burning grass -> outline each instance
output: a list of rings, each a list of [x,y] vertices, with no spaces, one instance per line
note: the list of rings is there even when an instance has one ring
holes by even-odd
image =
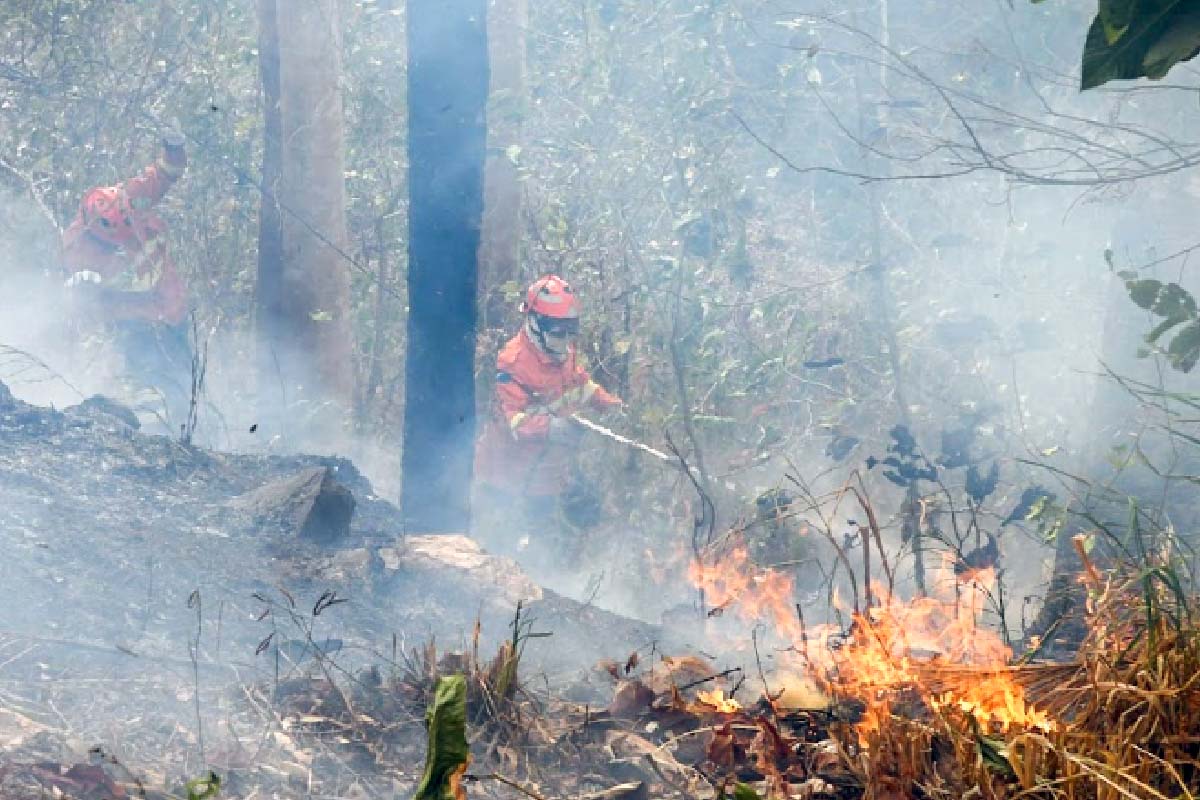
[[[1087,633],[1073,662],[1060,664],[1016,663],[1003,637],[979,623],[992,576],[985,572],[954,582],[950,596],[903,599],[876,585],[871,600],[851,611],[849,627],[805,626],[798,607],[786,608],[791,589],[786,575],[760,573],[736,547],[691,574],[698,587],[707,591],[721,609],[751,620],[773,619],[778,633],[792,643],[800,664],[831,698],[831,708],[857,702],[862,712],[849,720],[835,716],[828,729],[843,767],[865,798],[920,798],[1191,798],[1200,790],[1200,633],[1194,623],[1195,598],[1187,596],[1164,553],[1102,572],[1086,557],[1080,536],[1075,545],[1086,567],[1081,578],[1088,592]],[[764,790],[772,799],[798,796],[789,782],[768,774]]]
[[[518,611],[509,637],[492,658],[480,653],[478,628],[465,653],[442,653],[431,643],[406,655],[393,651],[392,664],[349,675],[319,653],[307,674],[260,687],[253,697],[270,711],[272,740],[296,767],[276,781],[281,786],[306,785],[335,761],[349,773],[408,787],[423,756],[422,716],[441,678],[462,674],[466,729],[473,759],[462,785],[470,797],[711,800],[728,795],[743,800],[892,800],[896,798],[1029,798],[1097,800],[1192,798],[1200,791],[1200,652],[1193,599],[1184,592],[1163,549],[1134,564],[1100,570],[1078,546],[1087,605],[1087,635],[1070,663],[1035,663],[1029,653],[1020,656],[984,621],[993,576],[988,569],[957,575],[947,561],[943,595],[905,599],[878,582],[862,597],[835,602],[839,625],[805,624],[787,574],[754,566],[745,549],[732,540],[690,573],[711,604],[709,626],[754,628],[756,661],[764,623],[785,646],[773,650],[770,668],[721,668],[697,656],[670,657],[652,649],[597,666],[597,675],[614,683],[611,698],[588,707],[536,689],[537,679],[519,673],[523,649],[538,635]],[[85,798],[120,784],[110,764],[33,761],[0,770],[0,784],[59,789],[63,797]],[[242,768],[222,771],[222,793],[249,797],[255,755],[247,755]]]

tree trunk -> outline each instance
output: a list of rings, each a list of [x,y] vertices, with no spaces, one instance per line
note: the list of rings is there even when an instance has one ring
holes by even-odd
[[[487,326],[501,324],[512,305],[503,287],[507,282],[519,280],[522,194],[518,165],[522,140],[522,125],[525,112],[525,89],[524,80],[526,49],[525,33],[528,17],[527,0],[488,0],[488,17],[487,24],[491,72],[488,114],[488,134],[484,184],[484,207],[479,261],[480,285],[484,291],[481,324]]]
[[[277,195],[281,174],[279,41],[276,14],[276,0],[257,0],[259,64],[263,103],[264,137],[261,171],[262,181],[260,199],[257,276],[254,294],[258,391],[260,423],[270,419],[284,406],[276,343],[283,340],[282,282],[283,278],[282,237],[282,222]]]
[[[880,182],[869,182],[865,188],[870,214],[869,246],[867,275],[870,282],[871,307],[875,310],[878,334],[882,348],[886,350],[894,385],[897,419],[906,429],[911,429],[911,417],[906,384],[896,331],[895,302],[889,279],[882,220],[886,196]],[[907,488],[904,504],[905,518],[902,524],[913,553],[913,576],[917,592],[922,595],[927,593],[922,536],[919,520],[919,492],[915,480]],[[856,69],[854,81],[859,111],[859,142],[866,142],[873,135],[868,126],[886,135],[888,128],[886,106],[875,98],[869,99],[864,87],[869,64],[864,62]],[[887,54],[890,38],[889,6],[887,0],[880,0],[878,5],[879,17],[879,96],[887,96]],[[859,151],[864,163],[873,164],[876,173],[885,174],[889,166],[883,159],[874,158],[871,152],[864,146]],[[868,102],[874,110],[868,111]]]
[[[340,89],[341,67],[338,4],[335,0],[278,0],[275,5],[279,45],[281,162],[278,197],[282,218],[282,267],[276,295],[263,304],[278,303],[278,324],[272,352],[278,361],[289,409],[297,409],[307,421],[316,418],[319,425],[333,425],[345,418],[354,397],[350,319],[350,262],[345,214],[343,107]]]
[[[488,73],[485,0],[408,0],[409,237],[406,390],[401,500],[407,531],[440,532],[468,531],[475,428],[475,393],[474,372],[478,262],[483,195]]]
[[[1144,509],[1161,500],[1167,510],[1164,482],[1134,459],[1118,470],[1111,458],[1114,447],[1136,445],[1153,463],[1167,464],[1172,442],[1140,429],[1147,416],[1138,399],[1102,374],[1096,378],[1088,416],[1087,441],[1081,449],[1081,459],[1069,469],[1092,482],[1091,488],[1078,487],[1078,496],[1069,499],[1072,515],[1057,534],[1052,575],[1039,612],[1026,637],[1050,638],[1046,652],[1062,656],[1075,651],[1088,631],[1084,617],[1087,590],[1078,580],[1084,566],[1071,540],[1078,533],[1094,535],[1095,545],[1089,556],[1101,569],[1110,568],[1121,549],[1118,543],[1097,532],[1095,523],[1102,525],[1134,554],[1138,549],[1129,537],[1127,498],[1136,498]],[[1170,389],[1174,376],[1168,368],[1161,375],[1153,359],[1138,359],[1135,354],[1142,341],[1139,333],[1152,327],[1151,316],[1133,304],[1123,283],[1112,276],[1104,290],[1100,367],[1122,377],[1148,384]],[[1152,260],[1152,241],[1143,237],[1162,235],[1162,229],[1133,212],[1117,227],[1115,244],[1121,258],[1132,258],[1134,264]],[[1189,494],[1172,509],[1173,522],[1180,523],[1178,512],[1193,505]],[[1155,277],[1172,280],[1167,273]]]
[[[364,251],[372,249],[376,252],[376,276],[374,314],[374,326],[364,387],[362,387],[362,399],[358,413],[359,419],[366,420],[377,403],[377,397],[382,390],[385,333],[386,297],[391,288],[391,266],[384,233],[384,220],[382,216],[376,219],[374,230],[374,243],[372,248],[364,247]]]

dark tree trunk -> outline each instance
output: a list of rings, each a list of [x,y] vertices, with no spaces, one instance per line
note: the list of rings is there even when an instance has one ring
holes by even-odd
[[[260,417],[264,420],[283,406],[282,385],[275,343],[281,338],[283,317],[282,300],[283,264],[282,253],[282,222],[276,193],[281,176],[279,39],[276,17],[276,0],[257,0],[259,64],[263,103],[264,137],[261,171],[262,180],[259,223],[257,276],[254,296],[257,345],[257,368]]]
[[[486,0],[408,0],[409,239],[406,391],[401,500],[408,531],[459,532],[469,530],[475,420],[474,371],[478,266],[486,137],[486,104],[489,74],[486,29]]]

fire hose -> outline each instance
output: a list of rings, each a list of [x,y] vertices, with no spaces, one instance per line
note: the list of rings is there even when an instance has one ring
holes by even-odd
[[[662,462],[679,469],[687,476],[700,495],[701,503],[701,510],[694,523],[697,530],[703,530],[707,526],[710,535],[715,516],[715,508],[709,495],[704,489],[707,482],[698,469],[688,464],[680,457],[668,454],[644,443],[622,435],[576,414],[571,414],[569,419],[584,429],[627,447],[647,454]]]
[[[680,457],[666,453],[642,442],[629,438],[599,424],[578,415],[572,415],[568,418],[584,429],[627,447],[640,451],[649,455],[660,461],[690,472],[694,475],[698,475],[697,470],[684,462]]]

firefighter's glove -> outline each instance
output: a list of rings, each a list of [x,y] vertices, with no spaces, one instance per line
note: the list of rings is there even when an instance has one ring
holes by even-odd
[[[65,288],[72,289],[86,287],[93,285],[98,287],[102,282],[102,278],[99,273],[89,270],[83,270],[73,274],[65,281]]]
[[[548,441],[552,444],[563,446],[573,446],[578,443],[583,433],[583,428],[568,418],[555,416],[550,419],[547,435]]]

